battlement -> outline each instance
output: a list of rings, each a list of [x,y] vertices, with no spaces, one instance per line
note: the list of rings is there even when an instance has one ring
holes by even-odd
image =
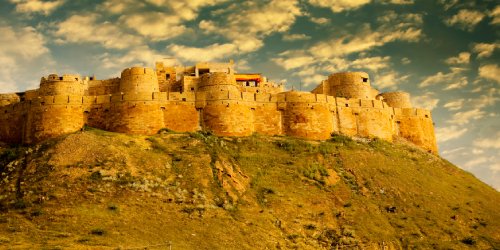
[[[369,75],[363,72],[345,72],[332,74],[318,85],[312,92],[294,91],[283,91],[285,86],[271,82],[259,73],[235,73],[232,60],[229,63],[199,63],[192,67],[170,66],[157,63],[157,68],[132,67],[123,70],[119,78],[98,80],[73,74],[58,75],[54,74],[41,78],[39,89],[18,93],[0,94],[0,141],[19,143],[30,143],[77,130],[86,124],[90,126],[110,131],[140,134],[154,134],[161,128],[168,128],[177,131],[209,130],[220,136],[246,136],[256,133],[271,135],[286,135],[319,140],[328,139],[333,132],[350,136],[377,137],[391,142],[393,136],[401,136],[424,148],[433,152],[437,151],[431,114],[428,110],[411,107],[409,94],[404,92],[380,93],[370,86]]]

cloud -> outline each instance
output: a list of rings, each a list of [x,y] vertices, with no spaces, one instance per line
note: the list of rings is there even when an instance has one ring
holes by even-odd
[[[374,83],[375,86],[381,89],[389,89],[393,90],[396,89],[396,86],[401,83],[406,81],[407,80],[409,76],[408,75],[402,76],[400,76],[397,72],[391,71],[390,71],[379,75],[377,75],[376,80]]]
[[[286,41],[294,41],[303,40],[307,40],[311,39],[311,37],[307,35],[303,34],[286,34],[284,35],[283,36],[283,40]]]
[[[414,0],[381,0],[381,3],[385,4],[389,4],[404,5],[414,4]]]
[[[274,62],[278,65],[287,70],[293,69],[306,66],[311,64],[314,63],[314,59],[312,56],[306,55],[294,55],[296,56],[287,57],[289,58],[285,57],[273,58],[272,61]],[[282,56],[288,54],[286,51],[285,53],[281,53]]]
[[[322,17],[317,18],[315,17],[311,17],[310,21],[311,20],[314,23],[321,25],[322,25],[326,24],[330,22],[330,19]]]
[[[247,1],[236,7],[228,7],[232,11],[222,12],[218,12],[219,16],[225,14],[226,16],[219,18],[222,21],[215,21],[201,20],[198,27],[208,34],[217,34],[223,36],[236,46],[233,54],[243,53],[247,53],[255,51],[261,48],[264,44],[263,39],[268,36],[274,33],[280,33],[287,32],[295,22],[296,17],[303,14],[299,6],[297,0],[272,0],[268,2]]]
[[[123,49],[143,44],[142,43],[142,39],[136,36],[124,33],[117,25],[107,21],[101,22],[99,20],[100,16],[96,14],[90,14],[86,15],[74,15],[60,23],[56,24],[57,29],[54,33],[56,36],[61,38],[60,42],[64,43],[68,42],[75,43],[98,43],[106,48]]]
[[[410,64],[411,62],[411,60],[409,58],[405,57],[401,59],[401,63],[404,65]]]
[[[473,145],[482,149],[500,149],[500,132],[497,132],[495,136],[493,136],[490,138],[484,138],[478,139],[473,142]]]
[[[309,3],[314,6],[320,7],[329,8],[334,12],[340,12],[345,11],[354,10],[363,6],[371,2],[371,0],[309,0]]]
[[[154,41],[166,40],[170,38],[178,36],[182,34],[186,31],[186,27],[180,23],[183,21],[178,17],[180,16],[170,15],[159,12],[146,12],[142,13],[138,13],[129,15],[124,15],[119,19],[124,22],[129,28],[134,30],[143,36],[149,38]]]
[[[417,96],[413,96],[411,99],[412,105],[415,107],[419,107],[430,110],[434,109],[436,107],[440,100],[439,99],[435,97],[435,94],[431,92],[428,92],[423,95]]]
[[[478,71],[479,77],[489,80],[496,81],[494,82],[500,83],[500,68],[495,64],[486,64],[488,65],[484,65],[480,66]]]
[[[467,132],[468,130],[467,128],[455,126],[450,126],[448,127],[440,127],[436,128],[436,135],[437,141],[441,143],[444,142],[454,139],[459,138]]]
[[[211,61],[218,59],[224,58],[228,56],[233,54],[237,48],[234,44],[220,44],[216,43],[209,46],[200,48],[198,47],[190,47],[176,44],[172,44],[167,47],[167,50],[174,54],[176,58],[183,60],[192,62]]]
[[[390,59],[389,55],[384,57],[369,57],[359,58],[355,60],[350,64],[352,68],[361,69],[366,69],[370,70],[374,72],[378,72],[379,70],[389,68],[390,64]]]
[[[450,124],[460,125],[464,125],[470,123],[470,121],[474,120],[478,120],[485,116],[485,112],[481,110],[476,108],[468,111],[458,112],[454,114],[453,115],[451,119],[446,122]]]
[[[464,77],[461,77],[448,84],[447,85],[443,90],[450,90],[457,89],[461,89],[468,85],[468,82],[467,77],[463,76]]]
[[[470,169],[476,167],[481,164],[489,162],[492,158],[490,157],[477,157],[477,158],[467,161],[463,166],[468,169]]]
[[[496,25],[500,24],[500,5],[497,5],[494,10],[492,10],[489,14],[489,15],[492,19],[491,24]]]
[[[475,10],[462,9],[455,15],[450,18],[445,20],[445,24],[449,26],[457,26],[462,29],[469,31],[472,31],[479,22],[486,16],[485,14]]]
[[[443,107],[449,109],[447,110],[453,111],[462,109],[462,108],[464,104],[464,99],[460,99],[458,100],[449,102],[443,105]]]
[[[452,89],[453,88],[462,87],[467,84],[467,78],[461,74],[466,70],[464,68],[452,67],[454,68],[450,68],[450,72],[448,73],[439,72],[433,75],[424,78],[420,84],[418,86],[421,88],[423,88],[439,84],[444,84],[453,85]]]
[[[52,13],[53,11],[59,7],[64,4],[64,0],[45,1],[39,0],[9,0],[10,2],[15,4],[16,6],[16,11],[20,13],[25,13],[29,14],[34,13],[40,13],[44,15],[48,15]]]
[[[171,13],[173,13],[177,16],[183,20],[194,20],[198,15],[199,10],[204,7],[216,5],[222,3],[229,1],[227,0],[196,0],[182,1],[160,0],[144,0],[148,3],[153,5],[157,7],[165,7],[171,10]]]
[[[45,43],[45,38],[32,27],[20,27],[2,26],[0,25],[0,51],[0,73],[0,89],[4,92],[8,92],[19,91],[20,86],[16,86],[16,82],[20,80],[19,75],[33,76],[30,72],[26,73],[22,73],[22,69],[29,70],[32,62],[45,56],[45,63],[49,63],[51,59],[47,56],[50,52]]]
[[[459,55],[455,57],[451,57],[445,60],[446,63],[450,65],[463,64],[467,64],[470,62],[470,58],[471,54],[468,52],[462,52],[458,54]]]
[[[473,48],[473,52],[478,54],[477,57],[478,58],[485,58],[490,57],[493,53],[495,49],[500,48],[500,44],[498,43],[494,43],[490,44],[486,43],[476,43]]]
[[[99,57],[98,60],[102,62],[102,67],[106,68],[122,70],[121,69],[129,67],[133,65],[148,66],[152,64],[157,61],[161,61],[164,55],[158,52],[151,49],[147,46],[138,46],[128,51],[122,55],[117,55],[115,54],[111,55],[107,53]]]

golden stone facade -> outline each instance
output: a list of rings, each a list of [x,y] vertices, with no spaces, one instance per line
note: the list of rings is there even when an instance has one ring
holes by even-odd
[[[20,93],[0,94],[0,141],[11,143],[34,143],[63,134],[77,131],[86,125],[109,131],[137,134],[153,134],[162,128],[182,132],[206,130],[221,136],[248,136],[254,133],[269,135],[286,135],[317,140],[329,139],[332,133],[382,139],[391,141],[395,135],[402,137],[431,152],[437,153],[433,122],[430,111],[412,107],[408,93],[400,92],[380,93],[371,87],[368,74],[361,72],[348,72],[332,74],[311,92],[285,91],[283,85],[270,82],[260,74],[240,74],[235,72],[232,61],[228,63],[199,63],[191,67],[165,66],[160,62],[156,64],[156,70],[140,67],[134,67],[123,70],[120,78],[97,80],[92,77],[81,78],[77,75],[50,75],[41,79],[40,88]]]

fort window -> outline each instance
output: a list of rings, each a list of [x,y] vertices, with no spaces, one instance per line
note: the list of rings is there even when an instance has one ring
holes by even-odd
[[[59,80],[63,80],[63,77],[59,77]]]
[[[170,78],[170,74],[166,74],[166,78],[169,79]]]
[[[429,118],[429,116],[427,115],[425,115],[425,118]]]
[[[186,98],[182,98],[182,101],[186,101]]]
[[[349,104],[346,103],[345,106],[348,107],[349,107]]]
[[[194,91],[195,90],[194,87],[189,88],[192,90],[190,91]]]
[[[362,77],[362,81],[365,83],[369,82],[368,81],[368,78]]]

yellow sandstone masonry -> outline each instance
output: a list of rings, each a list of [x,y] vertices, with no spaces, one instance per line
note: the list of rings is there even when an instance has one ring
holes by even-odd
[[[199,63],[192,67],[166,66],[160,62],[156,63],[156,70],[142,67],[134,67],[123,70],[120,78],[98,80],[93,77],[66,74],[61,76],[54,74],[41,78],[39,89],[18,93],[0,94],[0,141],[11,143],[34,143],[63,134],[77,131],[86,125],[110,131],[134,134],[153,134],[164,127],[178,132],[209,131],[221,136],[248,136],[254,133],[269,135],[286,135],[317,140],[329,139],[333,133],[392,141],[394,136],[400,136],[429,151],[436,153],[437,149],[434,127],[430,111],[412,107],[409,94],[404,92],[380,93],[370,86],[369,75],[363,72],[345,72],[332,74],[311,92],[285,91],[283,84],[274,83],[258,73],[239,74],[234,71],[234,63]]]

